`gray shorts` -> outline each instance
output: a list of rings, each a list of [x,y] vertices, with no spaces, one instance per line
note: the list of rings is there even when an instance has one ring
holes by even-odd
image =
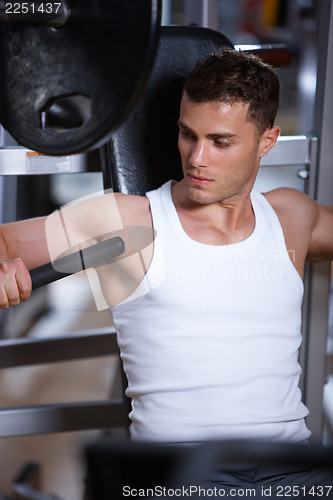
[[[291,500],[302,499],[317,500],[322,499],[333,498],[333,473],[332,468],[312,468],[289,466],[276,466],[264,464],[260,464],[256,466],[247,468],[241,467],[237,470],[226,467],[216,468],[212,475],[208,480],[201,483],[196,492],[193,487],[191,498],[213,498],[272,499],[276,500],[283,499],[287,499]]]

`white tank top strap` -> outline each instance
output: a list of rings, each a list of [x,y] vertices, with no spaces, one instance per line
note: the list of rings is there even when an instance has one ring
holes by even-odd
[[[275,240],[277,250],[279,253],[279,257],[284,261],[292,276],[302,292],[304,289],[304,284],[292,261],[294,257],[292,249],[287,249],[286,243],[282,227],[277,215],[273,208],[267,200],[264,195],[255,189],[252,189],[251,196],[252,204],[256,214],[262,213],[269,223],[271,231]]]

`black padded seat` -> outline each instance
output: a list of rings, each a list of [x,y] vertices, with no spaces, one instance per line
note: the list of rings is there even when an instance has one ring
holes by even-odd
[[[192,69],[197,59],[202,59],[222,46],[232,46],[231,42],[222,34],[207,28],[188,26],[168,26],[161,28],[159,47],[154,66],[147,86],[141,99],[134,110],[126,121],[116,132],[111,139],[101,150],[105,189],[112,187],[115,192],[143,195],[150,190],[155,189],[170,179],[180,180],[182,176],[180,159],[177,145],[179,109],[182,88],[184,81]]]

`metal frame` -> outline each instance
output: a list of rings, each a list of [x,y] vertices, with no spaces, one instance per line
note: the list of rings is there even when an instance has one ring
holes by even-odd
[[[93,331],[89,331],[68,336],[50,337],[44,339],[30,338],[18,338],[0,341],[0,369],[11,368],[15,367],[67,361],[119,354],[116,338],[116,332],[114,328],[111,328],[106,331],[102,330]]]
[[[219,26],[219,0],[185,0],[185,20],[184,24],[189,25],[196,25],[213,29],[218,30]]]
[[[0,430],[0,437],[8,437],[34,435],[98,429],[108,429],[122,427],[125,425],[123,406],[121,399],[112,401],[95,401],[22,407],[6,408],[1,410],[0,415],[1,419]]]
[[[8,437],[81,430],[100,429],[107,429],[127,426],[127,420],[122,399],[96,401],[33,406],[1,408],[0,413],[0,437]],[[43,339],[24,339],[4,340],[0,342],[0,369],[39,364],[59,362],[105,356],[119,355],[114,328],[108,331],[87,332],[65,337],[58,337]]]
[[[299,135],[297,136],[283,136],[279,137],[278,141],[274,148],[265,156],[261,160],[260,167],[281,166],[296,166],[298,165],[304,169],[308,169],[310,165],[315,159],[313,153],[315,147],[318,139],[314,136]]]
[[[65,173],[77,173],[86,171],[86,155],[82,154],[67,156],[49,156],[40,154],[26,148],[17,146],[0,148],[0,175],[4,176],[23,175],[37,175]]]
[[[312,431],[314,440],[322,440],[324,419],[323,402],[323,387],[326,380],[325,362],[327,349],[328,312],[328,301],[331,279],[331,263],[320,263],[308,267],[306,275],[306,292],[304,302],[304,317],[303,324],[306,347],[304,354],[305,368],[303,395],[310,412],[307,422]],[[333,10],[331,0],[322,0],[319,33],[317,84],[313,129],[318,138],[318,162],[311,164],[307,193],[321,203],[333,206],[333,170],[332,166],[333,150],[333,143],[331,135],[333,120]]]

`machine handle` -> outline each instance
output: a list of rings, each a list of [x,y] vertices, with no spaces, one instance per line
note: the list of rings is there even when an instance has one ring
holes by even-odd
[[[32,289],[35,289],[73,274],[89,268],[108,263],[115,258],[121,255],[125,252],[125,245],[123,239],[119,237],[115,237],[106,240],[63,257],[59,258],[54,261],[30,270],[32,282]]]

